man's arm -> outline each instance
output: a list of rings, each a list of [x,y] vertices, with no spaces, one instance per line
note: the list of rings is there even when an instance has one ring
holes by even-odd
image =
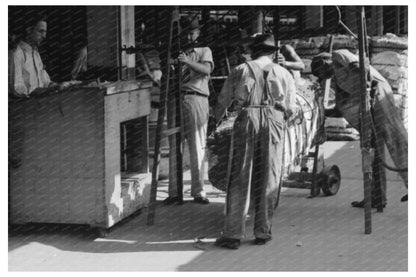
[[[178,58],[179,61],[185,64],[192,70],[198,73],[209,75],[212,71],[211,63],[209,62],[196,62],[191,60],[185,53],[181,53]]]
[[[13,67],[11,68],[12,72],[11,71],[12,75],[11,77],[12,81],[12,85],[13,87],[11,89],[13,94],[17,96],[23,97],[27,97],[29,93],[28,89],[25,85],[22,74],[23,70],[24,59],[24,55],[22,51],[18,49],[13,52],[13,57],[12,61],[13,63]]]
[[[285,100],[286,109],[286,113],[285,111],[286,116],[289,121],[292,116],[296,116],[297,112],[298,112],[298,108],[296,104],[296,87],[295,82],[291,74],[287,71],[286,71],[283,78],[283,81],[285,85],[284,87],[285,89],[285,94],[286,102]]]
[[[185,53],[181,53],[178,58],[179,61],[185,63],[192,70],[198,73],[208,75],[213,71],[214,67],[212,52],[208,47],[203,47],[205,48],[199,48],[196,50],[198,53],[198,61],[192,61],[189,56],[188,57]]]
[[[217,122],[222,119],[224,115],[226,110],[230,105],[234,97],[234,92],[236,84],[237,76],[239,74],[238,67],[233,70],[232,71],[226,80],[222,88],[220,93],[217,98],[217,103],[214,110],[214,114],[216,122]]]
[[[280,50],[281,54],[278,58],[278,63],[287,69],[303,71],[305,68],[305,66],[302,60],[297,54],[293,47],[289,45],[283,45]]]

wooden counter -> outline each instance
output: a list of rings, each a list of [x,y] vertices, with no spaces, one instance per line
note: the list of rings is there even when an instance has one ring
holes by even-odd
[[[20,160],[21,165],[10,172],[10,195],[11,223],[33,222],[86,224],[100,228],[107,228],[146,205],[148,201],[151,178],[148,167],[148,116],[150,112],[150,97],[151,85],[130,81],[125,81],[98,87],[81,87],[70,89],[60,93],[51,93],[9,103],[9,118],[10,154],[12,158]],[[136,150],[123,155],[123,148],[133,140]],[[131,126],[136,126],[133,133]],[[128,166],[122,163],[127,161]],[[133,172],[127,171],[134,168]]]

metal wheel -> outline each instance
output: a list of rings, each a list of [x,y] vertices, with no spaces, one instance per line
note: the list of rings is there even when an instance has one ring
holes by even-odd
[[[326,194],[324,195],[330,196],[335,195],[338,191],[340,187],[341,181],[341,176],[339,167],[335,165],[331,165],[333,166],[326,166],[321,173],[321,179],[320,183],[322,188],[322,191]]]

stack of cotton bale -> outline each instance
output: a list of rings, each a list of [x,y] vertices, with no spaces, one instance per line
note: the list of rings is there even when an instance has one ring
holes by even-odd
[[[380,37],[374,37],[371,41],[371,50],[372,54],[371,62],[372,66],[379,71],[382,76],[389,82],[393,90],[396,108],[399,110],[400,116],[407,130],[408,107],[407,103],[408,97],[407,90],[408,90],[407,49],[407,37],[398,37],[392,34],[388,34]]]
[[[359,132],[355,129],[343,118],[341,118],[327,117],[325,121],[325,129],[327,137],[327,140],[334,141],[343,141],[358,140],[359,138]]]
[[[304,61],[306,65],[310,65],[310,61],[312,60],[314,56],[322,52],[329,52],[329,46],[330,36],[319,36],[317,37],[311,37],[303,39],[286,40],[282,40],[280,44],[288,44],[292,46],[296,51],[300,58]],[[334,35],[333,40],[333,50],[342,49],[347,49],[356,55],[358,47],[358,42],[350,36],[344,35]]]

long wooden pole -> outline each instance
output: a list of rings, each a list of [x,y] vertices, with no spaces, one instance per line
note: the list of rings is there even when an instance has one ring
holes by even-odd
[[[310,194],[310,198],[312,198],[318,195],[320,190],[318,187],[317,180],[318,161],[319,157],[319,149],[320,145],[316,139],[316,142],[314,154],[314,159],[312,173],[312,182]],[[331,79],[327,79],[323,82],[325,82],[323,95],[318,97],[319,106],[322,102],[322,107],[320,108],[324,109],[328,100],[331,83]],[[333,48],[333,44],[334,38],[332,34],[329,39],[328,53],[332,54]],[[318,134],[322,134],[324,131],[324,124],[325,116],[322,118],[324,119],[321,124],[318,128],[319,128]]]
[[[175,126],[179,128],[179,132],[175,136],[175,143],[176,147],[175,151],[176,159],[176,178],[177,190],[178,204],[183,204],[183,153],[184,131],[184,121],[182,112],[183,110],[183,102],[182,87],[183,83],[182,70],[183,64],[180,62],[178,62],[178,84],[176,93],[175,106]],[[175,28],[174,28],[177,33],[177,38],[176,36],[177,44],[177,53],[182,50],[181,43],[180,29],[179,22],[179,11],[177,6],[174,11],[177,13],[176,19],[174,23]]]
[[[367,80],[368,68],[366,68],[366,40],[367,39],[365,25],[365,11],[363,6],[356,8],[359,14],[358,18],[359,42],[359,53],[360,75],[360,91],[361,95],[360,116],[361,125],[360,136],[362,159],[362,167],[364,183],[364,204],[365,226],[365,234],[371,234],[372,230],[371,205],[371,194],[373,150],[371,147],[371,140],[370,136],[371,134],[370,117],[369,119],[370,111],[368,98],[369,96],[369,92],[367,88]]]
[[[153,225],[154,221],[156,205],[156,199],[159,173],[160,155],[162,128],[165,116],[166,104],[167,95],[169,90],[170,68],[170,62],[172,42],[173,28],[173,13],[171,10],[170,17],[168,33],[169,31],[167,50],[167,60],[166,64],[165,87],[161,91],[160,100],[160,104],[158,112],[158,118],[156,131],[155,138],[154,155],[154,159],[152,171],[152,179],[150,195],[148,210],[147,225]]]

